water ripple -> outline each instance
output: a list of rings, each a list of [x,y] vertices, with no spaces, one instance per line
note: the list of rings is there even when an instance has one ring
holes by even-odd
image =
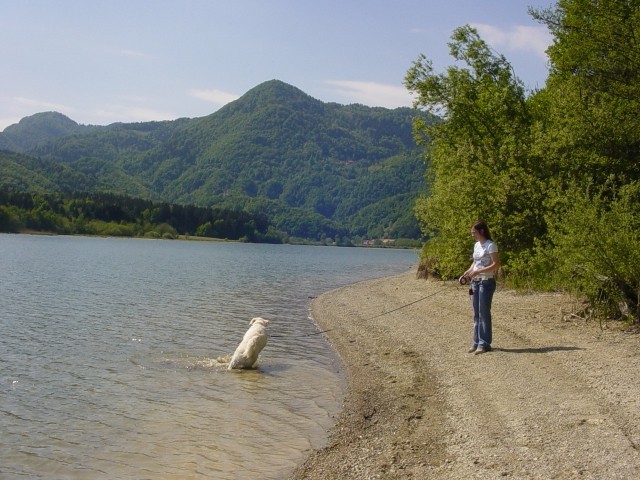
[[[0,235],[0,416],[0,477],[108,479],[116,478],[244,479],[251,475],[265,480],[284,478],[309,451],[322,443],[342,400],[344,383],[334,354],[308,317],[309,297],[344,284],[405,270],[418,259],[412,252],[284,246]],[[253,316],[269,318],[272,335],[255,371],[230,371],[218,359],[232,354]]]

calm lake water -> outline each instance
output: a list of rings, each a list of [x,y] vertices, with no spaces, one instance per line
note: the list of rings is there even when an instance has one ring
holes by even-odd
[[[399,250],[48,236],[0,235],[0,478],[113,479],[283,479],[315,448],[321,446],[344,397],[344,380],[337,357],[309,317],[309,298],[328,290],[357,281],[404,272],[419,261],[416,251]],[[232,354],[254,315],[269,318],[271,337],[260,358],[258,370],[230,371],[216,359]]]

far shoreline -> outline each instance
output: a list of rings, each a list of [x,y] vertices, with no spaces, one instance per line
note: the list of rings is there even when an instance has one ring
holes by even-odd
[[[222,238],[206,237],[191,235],[180,235],[170,238],[166,237],[138,236],[77,234],[70,234],[27,229],[24,229],[17,232],[0,232],[0,234],[13,235],[23,235],[53,237],[59,236],[64,237],[106,238],[121,239],[130,239],[153,240],[207,242],[228,243],[258,244],[273,245],[291,245],[302,246],[325,247],[352,248],[403,250],[411,250],[420,251],[420,247],[406,246],[395,246],[387,244],[379,245],[347,245],[327,244],[311,242],[283,242],[279,243],[269,242],[252,242]]]

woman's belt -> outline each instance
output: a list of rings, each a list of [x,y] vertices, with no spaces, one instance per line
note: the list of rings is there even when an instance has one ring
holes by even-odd
[[[493,274],[478,274],[472,279],[475,281],[487,280],[495,278]]]

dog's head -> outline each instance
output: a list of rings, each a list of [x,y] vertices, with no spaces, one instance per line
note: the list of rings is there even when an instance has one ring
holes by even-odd
[[[264,326],[265,328],[269,324],[269,320],[265,319],[261,317],[255,317],[250,320],[250,325],[258,324]]]

